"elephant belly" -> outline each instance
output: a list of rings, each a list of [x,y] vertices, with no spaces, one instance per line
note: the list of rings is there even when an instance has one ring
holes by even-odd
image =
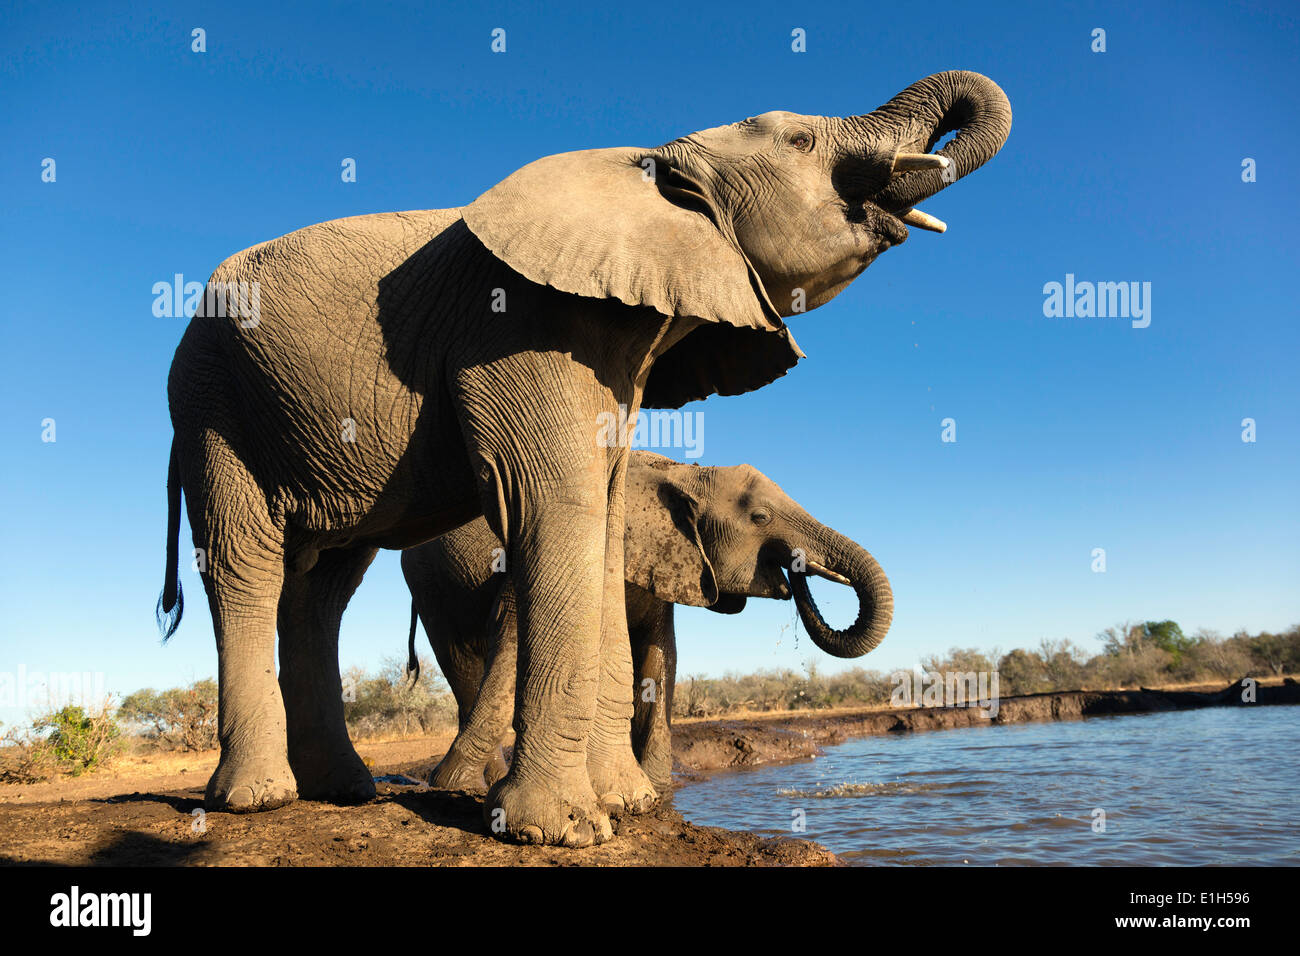
[[[404,547],[457,527],[478,513],[479,504],[458,423],[437,371],[455,328],[454,309],[436,310],[438,286],[457,258],[438,246],[460,215],[455,209],[356,217],[312,226],[240,253],[218,267],[211,282],[254,282],[259,294],[256,322],[197,318],[206,347],[221,352],[223,403],[233,420],[241,453],[290,529],[323,548],[361,541],[381,547]]]
[[[290,440],[281,445],[286,457],[311,447],[313,454],[297,459],[291,472],[286,470],[277,484],[277,495],[289,526],[319,538],[323,547],[358,541],[385,548],[406,548],[458,527],[481,513],[481,502],[454,417],[426,402],[417,410],[408,410],[389,419],[363,414],[341,424],[335,441],[318,440],[341,412],[338,407],[294,418],[294,431],[307,422],[316,422],[316,430],[304,429],[301,442]]]

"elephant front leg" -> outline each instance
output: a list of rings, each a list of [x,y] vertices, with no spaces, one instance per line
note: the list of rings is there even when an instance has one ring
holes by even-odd
[[[617,472],[611,488],[605,548],[606,559],[603,580],[603,609],[601,627],[599,686],[595,719],[588,747],[587,764],[593,787],[610,813],[640,813],[651,809],[658,801],[658,793],[636,758],[632,745],[633,687],[633,667],[625,598],[623,481]],[[627,458],[624,454],[616,466],[616,472],[625,469]]]
[[[506,534],[517,608],[519,633],[514,754],[509,773],[489,790],[484,806],[485,820],[493,833],[523,842],[580,847],[606,841],[613,831],[587,776],[587,746],[594,715],[599,674],[600,628],[605,522],[604,494],[593,503],[590,482],[585,487],[551,488],[521,515],[517,534]]]

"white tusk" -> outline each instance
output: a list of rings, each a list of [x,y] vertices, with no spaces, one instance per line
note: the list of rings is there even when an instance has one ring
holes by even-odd
[[[892,173],[898,173],[917,170],[932,169],[946,169],[950,164],[950,159],[936,154],[920,153],[908,153],[900,152],[895,155],[892,169]]]
[[[847,578],[815,562],[805,559],[805,564],[807,571],[840,584],[851,586],[852,582]]]
[[[915,209],[911,210],[899,217],[906,224],[938,233],[944,233],[948,227],[942,220]]]

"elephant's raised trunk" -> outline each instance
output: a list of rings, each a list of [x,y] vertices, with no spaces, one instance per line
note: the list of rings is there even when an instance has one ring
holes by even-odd
[[[871,198],[876,205],[904,218],[912,207],[983,165],[997,153],[1009,135],[1012,117],[1009,101],[999,86],[983,75],[966,71],[950,71],[930,75],[914,84],[870,114],[848,120],[863,123],[878,139],[894,144],[896,158],[894,173],[888,184]],[[908,155],[928,153],[944,135],[957,130],[957,136],[935,155],[948,159],[945,165],[920,163]],[[909,221],[924,228],[937,228],[918,215]],[[898,163],[897,153],[909,157]]]
[[[802,621],[814,643],[826,653],[843,658],[859,657],[876,648],[888,632],[893,612],[893,596],[887,577],[871,554],[851,540],[826,529],[827,552],[824,565],[808,561],[808,573],[793,571],[790,575],[791,590]],[[859,612],[853,624],[842,630],[835,630],[826,623],[812,596],[807,582],[809,572],[848,584],[854,588],[859,602]]]

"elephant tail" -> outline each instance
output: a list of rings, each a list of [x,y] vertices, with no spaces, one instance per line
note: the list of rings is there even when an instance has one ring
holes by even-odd
[[[176,444],[174,440],[171,447],[167,483],[168,513],[166,563],[164,586],[156,608],[156,616],[164,643],[172,636],[178,627],[183,613],[184,602],[178,569],[178,542],[180,526],[181,485]]]
[[[408,639],[408,652],[407,673],[412,675],[412,684],[418,681],[420,672],[420,665],[415,649],[416,631],[418,619],[418,613],[413,599],[411,604],[410,625]]]

